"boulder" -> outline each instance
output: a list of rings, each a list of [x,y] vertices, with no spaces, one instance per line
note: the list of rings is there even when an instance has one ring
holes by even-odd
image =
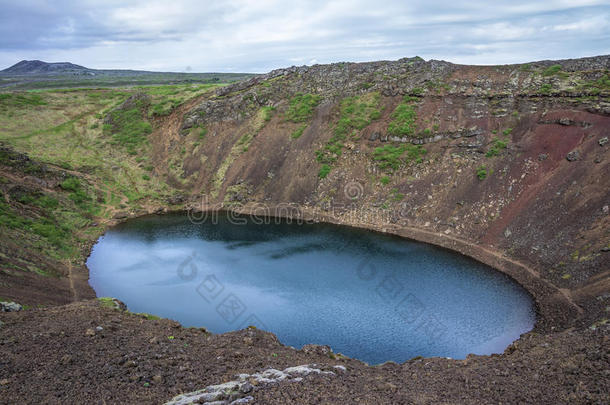
[[[332,351],[330,347],[326,345],[307,344],[302,347],[301,351],[307,354],[316,354],[325,356],[329,356]]]
[[[23,308],[21,305],[14,302],[0,302],[0,312],[17,312],[22,310]]]
[[[580,152],[577,150],[573,150],[567,154],[566,159],[571,162],[574,161],[579,160],[580,158]]]

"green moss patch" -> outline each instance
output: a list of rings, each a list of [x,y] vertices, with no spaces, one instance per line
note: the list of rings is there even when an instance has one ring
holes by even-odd
[[[397,170],[401,165],[415,161],[417,163],[423,162],[423,157],[426,153],[426,150],[420,145],[405,144],[398,146],[388,145],[375,148],[373,154],[373,158],[378,164],[381,169],[389,171]]]

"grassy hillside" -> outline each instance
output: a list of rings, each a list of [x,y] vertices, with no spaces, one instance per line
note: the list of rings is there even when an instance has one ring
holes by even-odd
[[[68,276],[71,268],[76,265],[82,274],[86,274],[83,264],[91,244],[104,230],[107,223],[125,212],[143,212],[149,206],[166,206],[173,193],[164,180],[156,175],[152,154],[153,146],[149,138],[152,131],[164,117],[195,99],[204,97],[222,84],[187,84],[182,85],[143,86],[120,89],[66,89],[0,93],[0,226],[1,230],[0,272],[11,280],[0,277],[0,288],[10,291],[1,295],[19,294],[20,288],[45,290],[54,283],[60,283],[59,278]],[[33,298],[33,301],[56,301],[52,297]],[[54,281],[36,280],[33,276],[51,277]]]

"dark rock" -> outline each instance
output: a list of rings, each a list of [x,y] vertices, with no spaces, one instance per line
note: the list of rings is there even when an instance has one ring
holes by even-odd
[[[577,150],[573,150],[567,154],[566,159],[571,162],[574,161],[579,160],[580,158],[580,152]]]
[[[485,139],[486,138],[482,135],[477,135],[473,138],[470,138],[459,143],[458,145],[459,147],[470,148],[480,148],[484,145]]]
[[[120,211],[122,212],[117,212],[113,217],[113,219],[118,219],[116,220],[124,219],[129,217],[129,213],[124,211]]]
[[[378,132],[375,132],[371,133],[371,134],[369,138],[370,141],[375,141],[380,138],[380,134]]]
[[[562,118],[558,120],[558,123],[561,125],[567,126],[574,125],[575,123],[574,121],[568,118]]]
[[[540,161],[544,161],[548,158],[548,154],[544,153],[538,155],[538,160]]]
[[[250,392],[253,390],[253,386],[249,382],[245,382],[240,388],[240,391],[245,394]]]
[[[601,138],[598,142],[599,145],[602,146],[606,145],[608,142],[608,137],[605,137]]]
[[[176,205],[184,203],[185,199],[185,197],[181,195],[176,195],[169,197],[167,200],[168,204],[172,205]]]

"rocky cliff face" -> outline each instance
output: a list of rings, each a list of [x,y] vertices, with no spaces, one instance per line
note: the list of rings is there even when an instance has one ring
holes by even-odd
[[[525,265],[533,276],[554,287],[553,293],[576,304],[566,317],[573,320],[588,305],[586,323],[604,316],[608,287],[608,251],[610,244],[608,205],[608,137],[610,133],[610,56],[503,66],[468,66],[411,58],[392,62],[350,63],[283,69],[217,90],[216,94],[181,112],[175,122],[152,136],[164,140],[164,147],[156,150],[157,170],[194,206],[204,197],[205,202],[240,210],[261,203],[272,205],[289,203],[316,214],[336,218],[338,222],[377,228],[413,228],[472,243]]]

